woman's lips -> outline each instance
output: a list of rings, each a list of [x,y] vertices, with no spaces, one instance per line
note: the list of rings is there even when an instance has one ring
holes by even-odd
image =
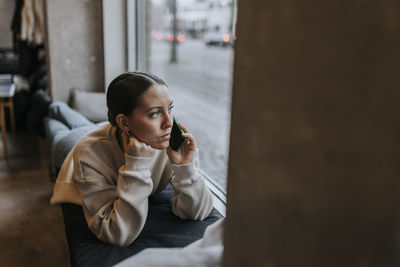
[[[165,139],[170,139],[170,133],[167,134],[160,137],[160,138]]]

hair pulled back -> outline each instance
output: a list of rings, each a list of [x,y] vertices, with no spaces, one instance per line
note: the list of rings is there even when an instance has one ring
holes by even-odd
[[[139,99],[142,94],[153,85],[156,84],[163,85],[167,86],[165,82],[161,79],[155,75],[147,73],[141,72],[128,72],[120,75],[113,80],[108,87],[107,92],[108,121],[114,126],[117,126],[116,119],[117,114],[123,114],[129,116],[139,104]]]

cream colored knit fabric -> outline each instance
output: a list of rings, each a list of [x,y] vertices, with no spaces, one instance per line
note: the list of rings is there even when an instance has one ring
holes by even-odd
[[[174,165],[170,163],[166,154],[166,150],[157,150],[155,156],[151,158],[132,157],[123,153],[115,136],[115,128],[108,124],[82,138],[69,154],[65,160],[58,176],[51,201],[52,204],[68,202],[82,205],[89,228],[102,241],[120,246],[126,246],[133,242],[141,231],[145,223],[148,209],[148,196],[163,189],[171,181],[175,191],[172,201],[172,212],[183,219],[201,220],[207,217],[211,211],[213,206],[212,195],[205,183],[204,178],[200,175],[197,154],[194,161],[185,165]]]

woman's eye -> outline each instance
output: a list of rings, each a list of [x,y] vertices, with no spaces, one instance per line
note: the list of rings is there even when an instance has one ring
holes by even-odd
[[[160,115],[161,113],[161,111],[158,111],[154,112],[148,115],[151,117],[156,117]],[[169,110],[170,113],[171,111],[172,110],[174,106],[172,106],[174,105],[170,106],[168,110]]]
[[[158,112],[154,112],[150,114],[150,117],[155,117],[159,115],[161,113],[157,111]]]

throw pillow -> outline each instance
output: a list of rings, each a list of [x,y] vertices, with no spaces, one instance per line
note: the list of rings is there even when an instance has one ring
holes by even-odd
[[[107,115],[106,94],[102,92],[91,92],[79,90],[74,88],[70,90],[71,98],[71,107],[75,110],[79,112],[91,121],[94,122],[100,122],[108,120]]]

